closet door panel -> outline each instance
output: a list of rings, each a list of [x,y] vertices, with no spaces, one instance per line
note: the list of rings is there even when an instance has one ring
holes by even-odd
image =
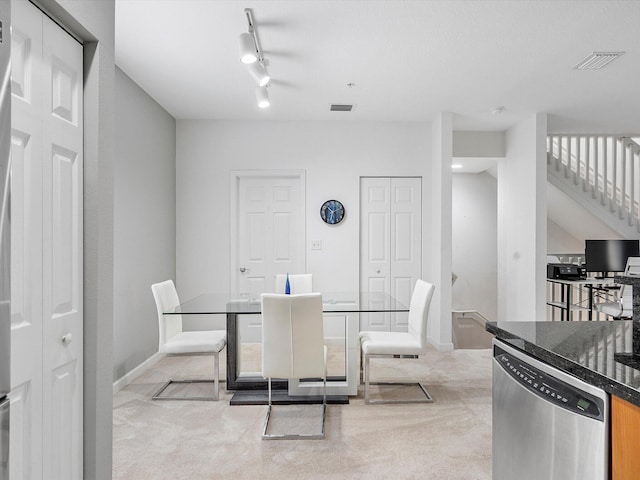
[[[43,218],[43,380],[43,417],[44,469],[58,478],[82,480],[82,431],[83,427],[82,376],[83,371],[82,238],[82,146],[83,142],[82,121],[82,46],[45,16],[43,23],[44,112],[43,117],[43,193],[44,201]]]
[[[11,89],[11,211],[11,389],[10,446],[10,479],[43,480],[42,461],[42,335],[43,331],[42,312],[42,228],[43,222],[42,203],[42,120],[43,101],[42,82],[42,14],[27,1],[12,2],[11,53],[12,58]]]
[[[360,217],[361,221],[360,230],[361,234],[360,243],[360,289],[367,292],[390,292],[390,244],[389,239],[390,217],[390,183],[388,178],[381,178],[363,177],[360,184]],[[373,330],[388,331],[390,327],[390,313],[385,313],[360,314],[360,330]]]
[[[421,233],[422,217],[421,178],[409,177],[395,177],[390,179],[391,203],[390,201],[391,223],[390,248],[391,252],[390,277],[391,290],[390,294],[405,306],[409,306],[412,291],[417,279],[421,278],[422,266],[421,243],[422,237]],[[391,317],[391,331],[407,331],[408,325],[408,313],[394,313]]]

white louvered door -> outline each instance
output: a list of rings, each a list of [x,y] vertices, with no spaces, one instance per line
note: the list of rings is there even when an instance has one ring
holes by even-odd
[[[82,79],[82,46],[26,0],[16,0],[12,5],[12,217],[15,226],[12,231],[12,355],[11,478],[30,479],[82,479],[82,320]]]

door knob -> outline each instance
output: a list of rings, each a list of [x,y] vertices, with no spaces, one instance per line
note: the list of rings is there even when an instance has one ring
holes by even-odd
[[[380,274],[380,269],[377,269],[376,272],[378,274]]]
[[[63,335],[61,339],[62,343],[67,345],[71,343],[73,339],[72,334],[70,333],[66,333],[68,334]]]
[[[245,273],[246,269],[245,267],[240,267],[239,269],[241,273]]]

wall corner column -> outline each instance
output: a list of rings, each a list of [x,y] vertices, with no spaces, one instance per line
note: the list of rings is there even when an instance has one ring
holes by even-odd
[[[451,278],[452,268],[452,177],[451,170],[453,139],[453,114],[449,112],[440,112],[432,124],[432,172],[431,195],[431,232],[428,232],[431,239],[430,251],[425,252],[425,258],[429,260],[426,271],[430,273],[427,280],[435,284],[435,289],[429,313],[428,340],[441,351],[453,350],[451,322],[452,298]]]
[[[506,131],[506,157],[498,161],[498,321],[537,321],[546,320],[546,276],[547,210],[546,206],[547,170],[546,138],[547,134],[547,113],[534,113]]]

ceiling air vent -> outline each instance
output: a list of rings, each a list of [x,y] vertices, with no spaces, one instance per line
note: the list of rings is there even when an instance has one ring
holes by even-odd
[[[354,106],[355,105],[345,104],[331,104],[330,107],[330,111],[336,111],[349,112],[353,110]]]
[[[588,56],[572,68],[578,70],[597,70],[601,69],[614,60],[626,52],[593,52]]]

